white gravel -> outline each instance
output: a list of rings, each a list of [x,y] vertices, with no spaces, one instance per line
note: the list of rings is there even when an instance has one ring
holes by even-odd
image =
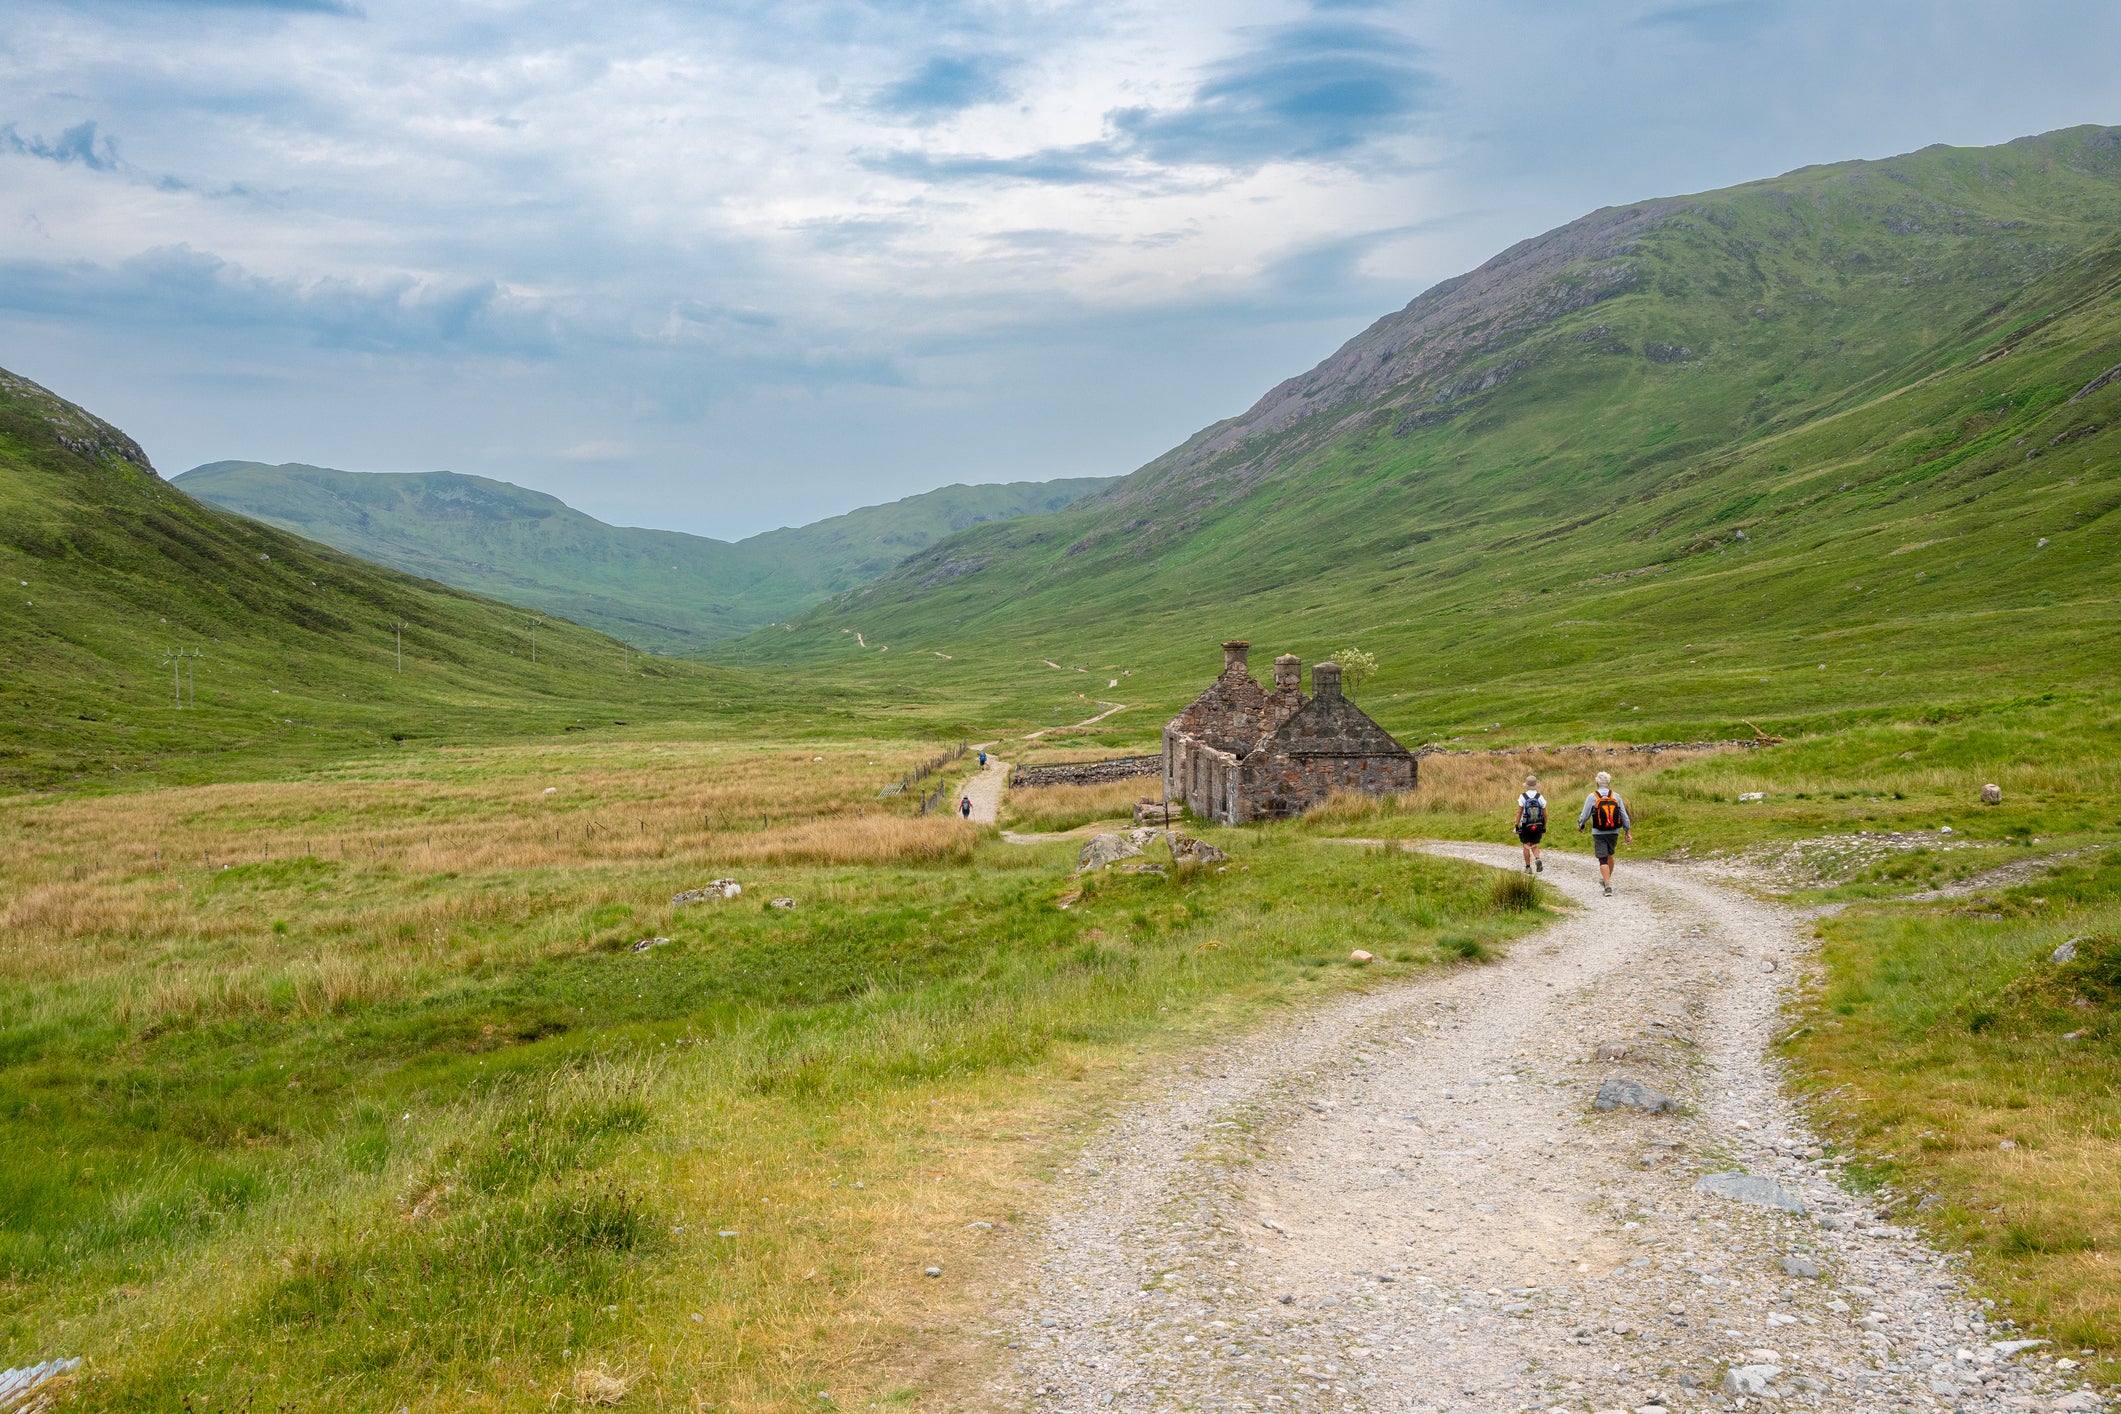
[[[1152,1100],[1122,1114],[1063,1179],[1060,1204],[1029,1241],[1021,1287],[997,1310],[992,1338],[1010,1347],[990,1402],[1070,1411],[1191,1409],[1614,1410],[1762,1407],[1718,1392],[1728,1369],[1767,1367],[1774,1407],[1855,1410],[2097,1409],[2043,1350],[2001,1353],[1992,1344],[2012,1336],[1961,1293],[1948,1260],[1839,1185],[1765,1054],[1807,951],[1794,915],[1678,869],[1623,862],[1615,898],[1601,898],[1588,862],[1554,857],[1546,875],[1579,906],[1496,963],[1342,999],[1195,1060]],[[1774,1177],[1810,1209],[1801,1217],[1695,1191],[1699,1175],[1736,1170]],[[1607,1075],[1633,1076],[1681,1100],[1683,1114],[1592,1113],[1589,1102]],[[1507,867],[1516,851],[1452,845],[1440,851]],[[1825,1270],[1819,1279],[1784,1274],[1783,1257],[1808,1256]],[[1629,1059],[1596,1062],[1600,1042],[1630,1044]]]

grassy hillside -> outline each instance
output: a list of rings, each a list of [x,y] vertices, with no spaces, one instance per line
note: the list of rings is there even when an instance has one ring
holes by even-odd
[[[749,632],[882,574],[912,553],[972,525],[1057,509],[1108,484],[1110,478],[945,487],[928,493],[732,543],[677,532],[608,526],[551,496],[495,480],[452,473],[354,473],[304,465],[225,461],[201,466],[173,480],[192,496],[376,562],[506,601],[560,615],[655,651],[680,651]]]
[[[987,692],[1020,720],[1052,723],[1098,696],[1130,703],[1109,725],[1138,735],[1216,670],[1215,640],[1235,634],[1313,658],[1352,643],[1381,660],[1363,702],[1408,738],[1716,735],[1900,714],[1909,703],[2111,685],[2117,644],[2114,576],[2121,378],[2093,387],[2121,357],[2121,130],[2075,129],[1985,150],[1934,148],[1900,158],[1814,168],[1728,190],[1595,213],[1425,294],[1253,408],[1064,512],[954,535],[872,585],[746,642],[738,655],[830,664],[836,677],[915,693]]]
[[[475,740],[611,728],[613,721],[737,716],[765,726],[774,716],[746,674],[644,658],[603,635],[556,618],[533,630],[534,614],[375,566],[203,504],[162,482],[132,439],[34,383],[0,371],[0,636],[0,788],[219,776],[270,769],[273,762],[310,764],[403,741]],[[178,703],[176,654],[184,653],[182,706]]]

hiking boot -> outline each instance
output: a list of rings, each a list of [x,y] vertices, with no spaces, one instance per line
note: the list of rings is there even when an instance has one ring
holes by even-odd
[[[1529,864],[1524,867],[1524,872],[1528,874],[1533,873],[1533,867]]]
[[[1610,884],[1606,884],[1603,888],[1604,896],[1613,896],[1614,890]]]
[[[1533,866],[1534,871],[1538,873],[1543,873],[1543,859],[1535,859]]]

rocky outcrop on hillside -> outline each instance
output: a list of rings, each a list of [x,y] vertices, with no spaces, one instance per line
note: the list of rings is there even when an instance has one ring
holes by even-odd
[[[29,404],[50,428],[59,444],[78,455],[94,459],[112,458],[125,462],[152,476],[158,476],[148,457],[136,441],[117,428],[26,378],[0,369],[0,397]]]

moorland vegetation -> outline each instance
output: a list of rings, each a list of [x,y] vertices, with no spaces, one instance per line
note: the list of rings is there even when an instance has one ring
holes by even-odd
[[[2121,354],[2121,142],[2084,128],[1984,151],[1938,149],[1594,215],[1415,302],[1317,371],[1078,507],[954,535],[875,584],[702,663],[632,658],[611,638],[551,622],[530,661],[526,614],[203,508],[151,477],[118,432],[19,380],[0,387],[0,547],[24,594],[0,609],[6,699],[0,841],[0,1332],[7,1360],[89,1354],[71,1399],[88,1408],[523,1409],[620,1390],[638,1407],[782,1409],[911,1399],[978,1366],[969,1284],[1102,1108],[1217,1035],[1318,994],[1472,964],[1539,923],[1474,867],[1345,841],[1503,837],[1517,780],[1535,770],[1559,803],[1611,768],[1638,815],[1637,848],[1823,907],[1819,976],[1782,1041],[1831,1136],[1971,1267],[2014,1316],[2108,1356],[2121,1347],[2121,1213],[2108,1182],[2121,1140],[2121,871],[2113,555]],[[1070,880],[1074,841],[1015,845],[877,793],[942,744],[1111,716],[1003,754],[1146,751],[1231,633],[1312,658],[1353,643],[1379,662],[1361,705],[1428,755],[1407,797],[1332,802],[1298,822],[1210,834],[1231,866]],[[1020,794],[1004,824],[1067,830],[1125,811],[1127,788]],[[221,654],[182,710],[165,694],[177,628]],[[1628,743],[1765,737],[1780,743],[1641,754]],[[671,902],[718,875],[743,881],[736,900]],[[387,625],[413,622],[400,678]]]

